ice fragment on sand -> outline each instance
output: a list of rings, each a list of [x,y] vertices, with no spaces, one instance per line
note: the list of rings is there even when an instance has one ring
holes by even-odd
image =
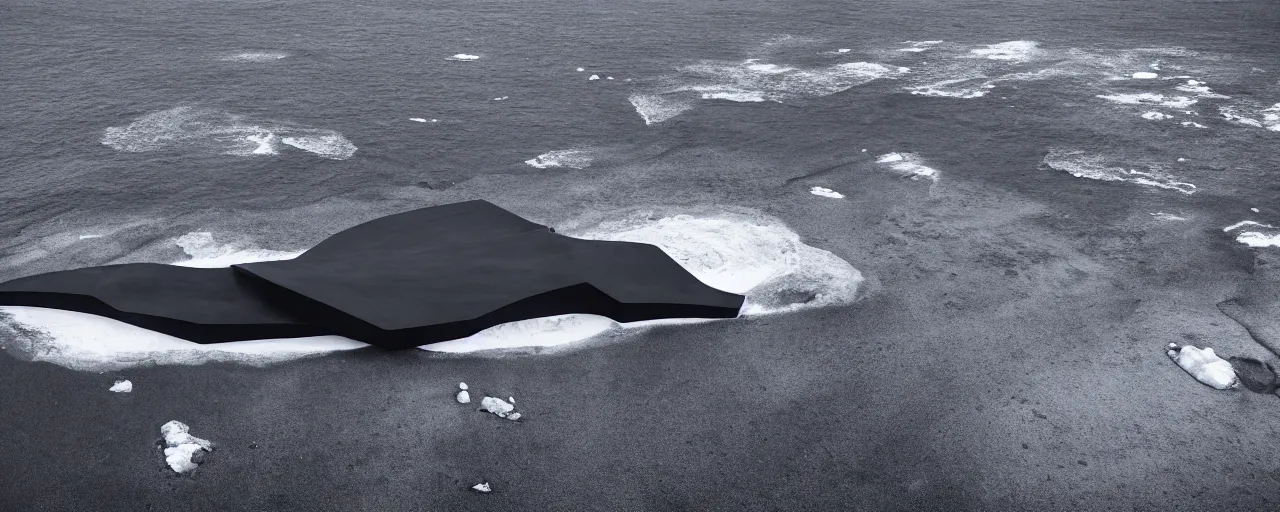
[[[481,402],[481,410],[492,413],[500,417],[504,418],[514,411],[514,405],[511,404],[499,398],[485,396]]]
[[[460,390],[467,390],[469,389],[468,385],[464,382],[460,382],[458,386]]]
[[[820,196],[825,197],[837,199],[843,198],[844,195],[831,189],[825,187],[815,186],[810,189],[810,193]]]
[[[1180,348],[1173,346],[1166,352],[1178,365],[1199,381],[1216,389],[1223,390],[1235,387],[1238,382],[1235,372],[1230,363],[1222,359],[1215,354],[1212,348],[1199,349],[1193,346],[1188,345]]]
[[[456,396],[456,400],[460,403],[465,404],[471,401],[469,393],[467,390],[460,390]]]
[[[197,465],[191,457],[200,451],[212,451],[212,442],[192,436],[188,432],[189,426],[177,421],[170,421],[160,428],[167,447],[164,451],[167,463],[175,472],[184,473],[195,469]]]
[[[483,482],[485,483],[477,484],[471,488],[482,493],[488,493],[492,491],[490,484],[487,482]]]
[[[109,389],[109,391],[121,393],[130,393],[133,387],[131,381],[127,380],[119,380],[114,383]]]

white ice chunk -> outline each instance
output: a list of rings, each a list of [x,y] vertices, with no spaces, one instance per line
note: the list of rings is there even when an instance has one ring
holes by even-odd
[[[593,74],[587,79],[590,80],[598,80],[601,78],[597,75]]]
[[[1235,387],[1238,383],[1236,375],[1229,362],[1222,359],[1215,354],[1212,348],[1199,349],[1193,346],[1188,345],[1180,348],[1171,348],[1167,354],[1182,368],[1199,381],[1216,389],[1223,390]]]
[[[490,484],[487,482],[483,482],[485,483],[477,484],[471,488],[482,493],[488,493],[492,491]]]
[[[465,390],[469,389],[468,385],[464,382],[460,382],[458,386],[460,390]]]
[[[460,53],[448,58],[448,60],[463,61],[472,61],[481,58],[477,55],[467,54]]]
[[[130,393],[133,388],[131,381],[127,380],[119,380],[114,383],[108,390],[112,392],[123,393]]]
[[[464,389],[457,392],[456,399],[458,402],[463,404],[470,403],[471,399],[468,391]]]
[[[515,409],[513,405],[499,398],[485,396],[481,402],[481,410],[492,413],[500,417],[506,418],[508,414],[512,413]]]
[[[428,121],[424,118],[409,118],[409,120],[414,122],[423,123],[427,122]]]
[[[1137,79],[1155,79],[1159,77],[1158,73],[1148,72],[1136,72],[1132,74],[1132,78]]]
[[[167,448],[163,450],[168,464],[175,472],[182,473],[195,469],[196,465],[191,459],[194,454],[201,450],[210,451],[214,448],[209,441],[191,436],[188,432],[188,426],[178,421],[171,421],[161,426],[161,432],[164,437]]]

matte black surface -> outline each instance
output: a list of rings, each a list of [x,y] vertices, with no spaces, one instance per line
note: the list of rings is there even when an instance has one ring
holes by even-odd
[[[307,321],[332,328],[336,333],[386,348],[403,348],[464,337],[501,323],[558,314],[587,313],[605,316],[624,322],[676,317],[729,318],[737,316],[744,297],[706,286],[655,246],[637,243],[581,240],[556,234],[546,227],[528,222],[486,201],[470,201],[388,216],[351,228],[326,240],[294,260],[235,265],[236,269],[276,287],[269,292],[272,301]]]
[[[677,317],[730,318],[737,316],[744,297],[711,288],[686,271],[656,246],[636,243],[582,240],[566,237],[484,201],[470,201],[416,210],[377,219],[333,235],[296,259],[238,265],[228,268],[200,269],[158,264],[131,264],[96,267],[38,275],[0,284],[0,305],[33,306],[78,311],[103,316],[200,343],[338,334],[385,348],[406,348],[464,337],[501,323],[560,314],[591,313],[625,322]]]
[[[251,283],[240,277],[230,268],[192,268],[162,264],[136,263],[78,269],[37,275],[0,283],[0,305],[41,307],[77,311],[106,317],[198,343],[211,343],[257,339],[302,337],[329,334],[328,328],[304,323],[266,301],[265,297],[253,291]]]

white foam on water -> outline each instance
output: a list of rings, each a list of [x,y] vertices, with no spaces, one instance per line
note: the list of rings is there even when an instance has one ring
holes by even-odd
[[[173,240],[191,259],[170,263],[177,266],[200,268],[211,268],[226,267],[237,264],[266,261],[273,261],[293,259],[304,251],[278,251],[237,244],[217,244],[211,232],[190,232]]]
[[[278,155],[277,141],[332,159],[347,159],[356,151],[356,147],[337,132],[282,124],[251,122],[241,116],[211,109],[183,106],[144,115],[126,126],[109,127],[104,130],[101,143],[122,152],[142,152],[177,149],[189,149],[201,152],[245,156]]]
[[[1155,219],[1163,221],[1186,221],[1187,218],[1178,215],[1161,212],[1157,212],[1153,213],[1150,213]]]
[[[968,99],[986,96],[989,83],[984,75],[977,77],[968,77],[949,79],[925,84],[905,87],[905,89],[914,95]]]
[[[688,110],[693,107],[693,103],[684,98],[652,94],[633,94],[628,99],[638,113],[642,118],[647,126],[660,123],[670,119]]]
[[[836,199],[840,199],[845,197],[844,195],[831,189],[825,187],[815,186],[810,189],[810,193],[816,195],[824,197]]]
[[[1108,165],[1105,158],[1080,151],[1059,149],[1050,149],[1043,161],[1048,168],[1068,173],[1075,177],[1105,181],[1116,181],[1133,183],[1168,190],[1173,190],[1189,195],[1197,191],[1194,184],[1179,181],[1175,178],[1150,167],[1146,172],[1117,166]]]
[[[1029,61],[1039,56],[1042,52],[1038,47],[1038,42],[1021,40],[1019,41],[1011,41],[988,45],[969,51],[970,56],[975,57],[1001,61],[1024,62]]]
[[[1222,106],[1219,110],[1221,116],[1228,121],[1239,124],[1251,127],[1262,128],[1263,126],[1261,121],[1238,114],[1234,108],[1226,106]]]
[[[1172,116],[1159,112],[1155,111],[1150,111],[1142,114],[1141,117],[1145,119],[1152,120],[1161,120],[1169,118],[1172,118]]]
[[[562,167],[574,169],[582,169],[587,167],[591,164],[594,155],[589,150],[573,149],[566,149],[547,152],[525,161],[526,164],[536,168],[543,169],[558,167]]]
[[[348,159],[357,151],[357,147],[340,134],[332,133],[306,136],[283,137],[281,141],[285,144],[329,159],[340,160]]]
[[[760,62],[757,58],[739,62],[707,61],[682,67],[679,76],[671,77],[668,81],[677,83],[664,91],[668,93],[679,92],[697,92],[702,98],[749,102],[771,101],[780,102],[794,98],[831,95],[882,78],[898,76],[908,71],[904,68],[892,68],[878,63],[858,62],[838,64],[822,68],[801,68]]]
[[[1198,102],[1196,99],[1184,96],[1167,96],[1155,93],[1116,93],[1118,94],[1100,95],[1096,95],[1096,97],[1120,104],[1137,105],[1158,105],[1173,108],[1185,108]]]
[[[94,234],[88,234],[84,235],[79,235],[78,239],[80,240],[93,239],[100,238],[104,235]]]
[[[1132,78],[1137,79],[1154,79],[1159,78],[1158,73],[1148,72],[1136,72],[1131,75]]]
[[[1192,93],[1199,97],[1206,98],[1228,99],[1228,96],[1215,93],[1203,82],[1192,79],[1176,87],[1177,90],[1184,92]]]
[[[278,154],[276,147],[276,136],[268,131],[267,133],[249,135],[245,137],[246,140],[255,144],[255,146],[249,153],[255,155],[273,155]]]
[[[109,389],[109,391],[119,393],[131,393],[133,389],[132,381],[126,380],[117,380]]]
[[[410,121],[421,123],[425,123],[428,121],[424,118],[409,118]]]
[[[1235,388],[1238,384],[1238,379],[1230,363],[1217,356],[1212,348],[1206,348],[1202,349],[1189,345],[1179,348],[1174,345],[1167,352],[1168,356],[1180,367],[1200,382],[1216,389],[1223,390]]]
[[[260,52],[243,52],[225,56],[218,59],[224,61],[243,62],[268,62],[283,59],[289,56],[287,53],[279,52]]]
[[[481,56],[470,54],[460,53],[446,58],[446,60],[459,61],[471,61],[478,60]]]
[[[1182,121],[1180,124],[1184,126],[1196,128],[1207,128],[1206,126],[1192,121]]]
[[[1240,230],[1236,235],[1236,241],[1255,248],[1272,247],[1280,247],[1280,228],[1269,224],[1248,220],[1244,220],[1223,228],[1223,231],[1229,233],[1233,231]]]
[[[940,171],[923,164],[923,160],[918,155],[911,153],[888,153],[878,157],[876,162],[884,165],[904,176],[909,177],[914,180],[923,179],[927,179],[936,183],[940,178]]]

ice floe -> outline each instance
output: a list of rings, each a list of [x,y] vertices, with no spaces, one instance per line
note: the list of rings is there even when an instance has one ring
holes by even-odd
[[[133,388],[131,381],[127,380],[117,380],[108,390],[112,392],[123,393],[131,393]]]
[[[816,195],[836,199],[844,198],[845,196],[842,194],[826,187],[815,186],[810,189],[810,193]]]
[[[424,118],[409,118],[410,121],[421,123],[425,123],[428,121]]]
[[[1217,356],[1212,348],[1200,349],[1190,345],[1179,347],[1175,344],[1170,344],[1166,354],[1180,367],[1200,382],[1216,389],[1223,390],[1234,388],[1239,384],[1234,370],[1229,362]]]
[[[561,167],[575,169],[582,169],[590,166],[593,159],[593,154],[591,151],[579,149],[566,149],[547,152],[525,161],[524,163],[535,168],[544,169],[556,167]]]
[[[161,426],[160,430],[165,442],[164,454],[166,458],[166,462],[172,470],[178,473],[185,473],[196,469],[198,463],[192,459],[199,452],[208,452],[213,450],[213,444],[207,440],[195,437],[189,434],[189,426],[177,421],[171,421]]]
[[[183,106],[144,115],[126,126],[109,127],[104,130],[101,143],[122,152],[141,152],[182,149],[240,156],[278,155],[280,142],[329,159],[341,160],[350,158],[358,149],[342,135],[334,131],[296,126],[286,123],[258,122],[250,121],[241,116],[210,109]]]
[[[1181,181],[1150,166],[1144,171],[1111,165],[1106,158],[1076,150],[1055,149],[1050,150],[1043,160],[1044,165],[1051,169],[1068,173],[1076,177],[1104,181],[1116,181],[1133,183],[1162,189],[1178,191],[1188,195],[1196,192],[1196,185]]]
[[[588,78],[589,82],[590,81],[600,80],[600,77],[598,75],[594,74],[590,75]]]
[[[480,59],[480,56],[471,54],[460,53],[446,58],[446,60],[459,61],[472,61]]]

